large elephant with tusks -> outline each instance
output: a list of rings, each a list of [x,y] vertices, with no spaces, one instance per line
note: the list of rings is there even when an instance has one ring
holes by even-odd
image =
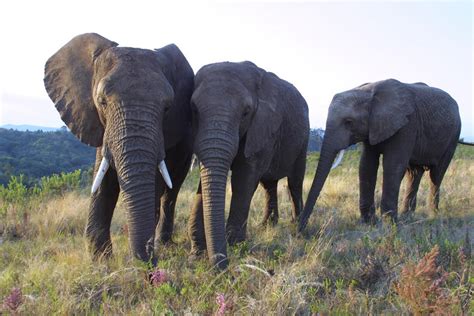
[[[44,82],[46,90],[69,129],[84,143],[97,148],[95,171],[86,234],[95,257],[111,254],[110,224],[120,190],[126,207],[130,245],[133,255],[144,261],[155,261],[153,255],[154,243],[170,241],[173,228],[174,211],[177,194],[189,168],[192,152],[190,99],[193,89],[194,73],[185,57],[176,45],[172,44],[156,50],[123,47],[97,34],[91,33],[76,36],[46,62]]]

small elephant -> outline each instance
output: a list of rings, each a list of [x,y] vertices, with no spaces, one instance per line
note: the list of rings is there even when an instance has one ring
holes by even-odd
[[[431,183],[431,207],[437,210],[439,201],[439,190],[441,182],[455,151],[461,128],[461,122],[456,101],[447,93],[439,89],[431,87],[423,83],[408,84],[392,79],[365,84],[351,90],[336,94],[330,105],[319,163],[299,224],[299,231],[304,229],[329,172],[331,164],[338,152],[352,144],[363,142],[363,146],[359,170],[360,192],[360,209],[362,220],[367,223],[375,221],[374,193],[380,154],[383,156],[383,189],[381,203],[381,214],[389,216],[395,223],[397,219],[399,188],[405,173],[408,178],[407,189],[402,208],[403,213],[414,212],[416,205],[416,195],[423,172],[429,168]]]
[[[67,126],[82,142],[97,148],[95,171],[86,234],[95,257],[111,254],[110,224],[120,191],[122,191],[127,213],[130,246],[133,255],[144,261],[155,260],[153,256],[155,227],[157,232],[156,241],[166,242],[171,238],[176,197],[189,167],[192,153],[190,98],[194,87],[194,73],[183,54],[176,45],[172,44],[154,51],[143,49],[123,47],[97,34],[91,33],[76,36],[46,62],[44,84],[49,95]]]
[[[193,133],[195,137],[194,151],[199,159],[201,180],[191,214],[189,226],[189,234],[192,241],[192,254],[199,254],[206,250],[212,263],[222,269],[227,266],[226,237],[230,245],[245,239],[247,221],[251,200],[258,183],[262,183],[267,192],[267,214],[275,208],[277,181],[284,177],[288,177],[288,183],[293,203],[293,217],[296,218],[302,208],[302,186],[304,177],[309,129],[308,108],[305,100],[294,86],[250,62],[235,63],[225,62],[205,66],[196,74],[194,90],[191,101],[193,116]],[[226,228],[224,211],[227,176],[231,169],[232,196],[229,215]]]

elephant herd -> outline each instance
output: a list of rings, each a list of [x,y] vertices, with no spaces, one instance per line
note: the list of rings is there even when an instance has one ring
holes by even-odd
[[[154,50],[124,47],[95,33],[77,35],[46,61],[44,83],[47,92],[68,128],[83,142],[97,148],[92,191],[86,233],[94,258],[112,255],[110,225],[120,190],[127,213],[130,248],[136,258],[156,264],[155,248],[171,240],[177,195],[189,169],[193,152],[199,160],[200,179],[188,223],[188,234],[191,241],[191,255],[198,256],[206,252],[212,264],[223,270],[228,266],[226,245],[245,241],[249,208],[253,194],[260,182],[266,193],[265,220],[278,221],[277,186],[279,179],[286,177],[293,204],[292,217],[298,224],[299,232],[304,229],[337,154],[352,144],[363,142],[359,173],[360,183],[360,209],[362,221],[369,223],[375,222],[374,192],[380,155],[383,156],[383,189],[380,212],[397,222],[399,186],[405,174],[408,178],[408,188],[402,207],[404,213],[414,212],[416,205],[416,194],[423,172],[429,169],[431,182],[431,207],[438,208],[440,185],[457,145],[461,124],[456,102],[445,92],[422,83],[406,84],[393,79],[365,84],[335,95],[330,106],[320,159],[308,198],[303,209],[302,191],[309,133],[308,106],[303,97],[293,85],[247,61],[239,63],[225,62],[206,65],[195,74],[180,49],[173,44]],[[230,170],[232,194],[229,215],[225,222],[226,182]]]

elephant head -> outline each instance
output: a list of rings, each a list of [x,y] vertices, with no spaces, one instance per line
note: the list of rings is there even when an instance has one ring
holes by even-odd
[[[256,155],[270,142],[275,139],[275,135],[282,121],[282,116],[276,109],[276,105],[279,100],[275,87],[277,78],[274,74],[268,73],[249,62],[235,63],[226,62],[208,65],[204,67],[196,74],[195,89],[191,101],[191,105],[194,115],[193,127],[195,136],[194,150],[200,162],[204,220],[204,227],[208,253],[211,262],[221,268],[227,267],[225,224],[225,216],[224,212],[227,176],[233,161],[239,151],[247,160]]]
[[[335,95],[329,107],[326,129],[316,172],[299,224],[299,232],[304,229],[318,197],[328,175],[332,164],[338,152],[353,144],[360,142],[368,142],[371,146],[381,143],[394,135],[397,131],[408,123],[408,117],[414,110],[414,96],[407,86],[393,78],[387,80],[365,84],[353,89]]]
[[[171,185],[164,162],[165,154],[165,143],[173,143],[172,139],[164,139],[163,126],[168,116],[178,110],[175,85],[184,68],[191,68],[176,45],[169,45],[156,51],[135,48],[117,47],[118,44],[94,33],[76,36],[51,57],[46,63],[44,82],[46,89],[62,118],[69,128],[82,142],[95,147],[102,147],[103,159],[92,188],[94,195],[102,176],[110,165],[116,172],[127,210],[131,250],[136,257],[148,261],[152,255],[155,224],[155,191],[157,166],[160,166],[168,184]],[[189,99],[192,89],[192,84],[188,95]]]

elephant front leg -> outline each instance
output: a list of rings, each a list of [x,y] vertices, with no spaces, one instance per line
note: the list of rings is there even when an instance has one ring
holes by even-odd
[[[199,256],[205,254],[207,247],[206,243],[204,226],[203,211],[203,207],[201,187],[201,181],[200,181],[192,207],[188,224],[188,235],[191,241],[191,256]]]
[[[382,216],[390,218],[393,222],[397,223],[398,205],[399,189],[408,164],[408,162],[405,163],[394,160],[396,159],[390,155],[384,155],[383,168],[383,189],[381,203],[381,212]]]
[[[163,244],[170,243],[172,240],[174,225],[175,210],[177,197],[182,184],[184,181],[191,163],[191,148],[189,143],[185,141],[172,148],[167,150],[166,164],[171,172],[172,188],[167,187],[160,173],[157,171],[157,189],[158,187],[157,197],[161,197],[161,202],[156,204],[157,219],[157,225],[155,233],[155,248],[159,243]]]
[[[232,189],[232,196],[230,210],[226,228],[227,240],[230,246],[243,241],[247,238],[246,237],[247,222],[251,200],[258,184],[258,179],[254,170],[249,165],[245,164],[245,166],[240,166],[232,170],[232,177],[231,181]]]
[[[266,225],[270,219],[271,225],[276,225],[278,222],[279,214],[278,207],[277,188],[278,180],[272,180],[268,181],[260,181],[265,191],[265,209],[264,216],[263,220],[261,224]]]
[[[85,234],[89,244],[94,260],[96,260],[103,256],[108,257],[112,254],[112,246],[110,234],[110,227],[113,214],[120,190],[115,169],[109,168],[104,177],[97,191],[92,195],[89,210],[88,220],[86,225]],[[102,159],[101,150],[97,149],[96,165],[94,174],[94,178],[97,171],[98,167]]]
[[[379,168],[379,154],[373,150],[366,144],[364,144],[359,167],[359,180],[360,184],[359,188],[360,192],[359,209],[360,207],[361,218],[364,223],[373,224],[376,222],[374,195],[376,185],[378,166]]]
[[[160,209],[160,214],[158,222],[156,229],[155,238],[155,249],[158,243],[165,244],[172,242],[172,237],[174,226],[174,221],[176,201],[178,190],[169,190],[167,188],[161,198]]]

